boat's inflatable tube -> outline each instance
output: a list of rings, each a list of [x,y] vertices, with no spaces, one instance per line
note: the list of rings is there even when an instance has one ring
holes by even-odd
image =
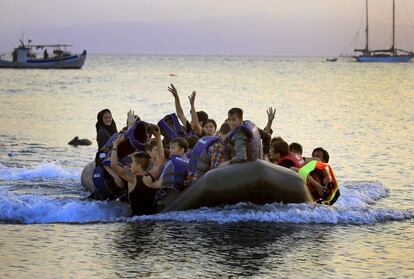
[[[263,204],[276,202],[293,203],[313,202],[313,198],[304,183],[303,179],[295,172],[289,169],[261,160],[257,160],[238,164],[234,164],[224,167],[215,169],[208,172],[201,178],[177,196],[178,197],[165,207],[161,212],[176,211],[194,209],[206,206],[211,207],[228,204],[236,204],[240,202],[251,202],[257,204]],[[89,192],[94,193],[96,189],[94,181],[94,173],[95,165],[93,161],[85,167],[81,176],[81,183]]]
[[[204,206],[211,207],[226,204],[235,204],[241,202],[251,202],[257,204],[263,204],[276,202],[293,203],[313,202],[312,196],[305,185],[303,179],[295,172],[289,169],[261,160],[254,161],[237,164],[233,164],[228,166],[211,170],[184,191],[162,211],[164,212],[184,210],[200,208]]]
[[[93,180],[93,174],[95,167],[95,162],[90,162],[83,170],[81,176],[81,183],[85,188],[87,190],[91,193],[94,193],[96,189]]]

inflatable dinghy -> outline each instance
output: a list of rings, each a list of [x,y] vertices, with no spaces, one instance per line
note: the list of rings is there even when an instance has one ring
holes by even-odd
[[[240,202],[251,202],[257,204],[263,204],[276,202],[291,203],[296,203],[313,202],[312,196],[305,185],[303,179],[295,172],[289,169],[261,160],[230,165],[212,170],[208,172],[202,177],[182,192],[170,203],[161,212],[176,211],[194,209],[202,207],[213,207],[221,205],[225,205],[236,204]],[[86,166],[82,173],[81,182],[86,189],[92,193],[97,190],[94,184],[94,175],[95,163],[93,162]],[[114,193],[107,193],[108,197]]]
[[[240,202],[251,202],[257,204],[262,204],[278,202],[291,203],[296,203],[313,202],[313,198],[301,177],[295,172],[289,169],[261,160],[254,161],[230,165],[212,170],[208,172],[202,177],[185,190],[161,212],[176,211],[194,209],[202,207],[211,207],[229,204],[236,204]]]

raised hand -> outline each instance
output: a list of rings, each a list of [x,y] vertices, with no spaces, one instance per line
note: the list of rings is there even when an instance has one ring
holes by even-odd
[[[195,103],[196,91],[193,91],[191,95],[189,97],[188,95],[189,102],[190,100],[190,104],[192,107]]]
[[[136,117],[134,113],[135,112],[130,109],[127,114],[127,124],[128,128],[133,125],[133,124],[135,121]]]
[[[161,136],[160,128],[156,125],[154,125],[154,128],[152,134],[153,134],[155,138],[160,138]]]
[[[273,121],[275,117],[276,109],[271,107],[267,110],[268,120],[269,121]]]
[[[171,92],[174,98],[179,98],[178,93],[176,89],[173,84],[170,84],[170,87],[168,87],[168,91]]]

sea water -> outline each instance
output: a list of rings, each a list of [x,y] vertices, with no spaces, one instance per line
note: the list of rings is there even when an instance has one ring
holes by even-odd
[[[0,278],[112,278],[116,277],[189,278],[236,278],[240,277],[267,278],[335,278],[339,277],[414,278],[414,148],[414,64],[362,64],[344,60],[329,64],[320,58],[103,55],[90,55],[83,70],[0,70]],[[110,108],[119,129],[125,125],[127,112],[130,108],[144,120],[155,123],[164,115],[175,111],[173,99],[167,88],[171,82],[177,87],[185,113],[189,117],[188,94],[197,90],[196,108],[207,112],[218,124],[222,123],[231,107],[242,107],[246,118],[263,128],[267,120],[266,109],[273,106],[277,109],[273,135],[302,144],[305,156],[309,156],[315,147],[322,146],[330,152],[330,163],[334,169],[341,188],[341,195],[334,206],[314,204],[269,204],[260,206],[246,203],[228,206],[145,216],[129,217],[129,207],[123,203],[84,200],[88,194],[80,183],[80,175],[84,166],[94,158],[97,147],[95,125],[97,112],[104,108]],[[75,136],[91,139],[94,145],[74,147],[66,144]]]

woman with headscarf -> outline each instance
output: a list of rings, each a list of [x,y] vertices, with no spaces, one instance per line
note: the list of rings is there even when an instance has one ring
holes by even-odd
[[[112,115],[109,109],[103,109],[98,113],[97,118],[97,122],[95,126],[96,127],[97,135],[98,150],[100,150],[114,133],[117,133],[117,129],[115,121],[112,119]]]

